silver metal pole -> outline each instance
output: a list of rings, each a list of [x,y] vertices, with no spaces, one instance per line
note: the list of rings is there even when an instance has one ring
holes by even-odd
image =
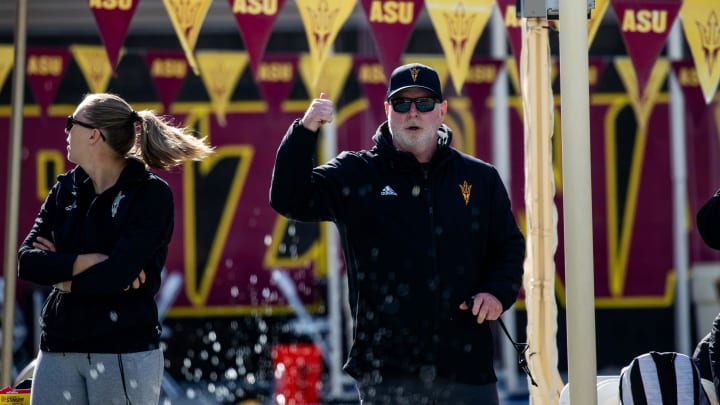
[[[669,74],[670,101],[671,155],[673,194],[673,234],[674,264],[676,275],[675,313],[675,335],[676,351],[690,355],[693,349],[690,342],[691,332],[689,278],[689,255],[688,238],[685,225],[687,186],[687,170],[685,136],[684,97],[678,79],[674,74]],[[668,51],[668,57],[672,60],[677,60],[683,58],[682,28],[680,20],[676,19],[669,36]]]
[[[12,105],[10,134],[11,133],[8,164],[8,185],[6,197],[6,229],[5,244],[4,293],[2,340],[2,386],[9,386],[12,381],[13,351],[13,334],[17,262],[16,252],[17,248],[18,215],[19,211],[20,167],[23,115],[26,42],[26,25],[27,7],[26,0],[17,0],[15,43],[14,52],[14,64],[11,100]]]
[[[562,133],[564,245],[567,303],[566,307],[568,354],[568,372],[570,403],[574,404],[597,405],[596,375],[597,371],[594,302],[592,202],[590,160],[589,98],[588,71],[587,2],[575,0],[560,0],[560,44]]]
[[[493,121],[492,154],[493,163],[497,169],[505,185],[509,189],[511,180],[509,119],[507,71],[503,67],[499,72],[493,87],[493,106],[492,117]],[[491,56],[495,59],[506,61],[508,55],[504,21],[498,5],[496,3],[490,20],[491,36]],[[510,333],[513,326],[508,325]]]
[[[327,283],[328,314],[329,320],[329,363],[330,397],[335,398],[340,397],[343,391],[342,378],[342,315],[342,303],[340,278],[339,241],[337,230],[333,223],[326,223],[327,247],[326,255],[328,268]],[[334,122],[323,125],[323,147],[325,158],[331,160],[337,153],[337,131]]]
[[[493,100],[492,121],[493,125],[492,148],[492,160],[498,171],[507,189],[511,190],[511,177],[508,100],[507,70],[503,68],[498,73],[493,89]],[[506,41],[506,35],[504,23],[501,11],[496,3],[490,20],[491,46],[491,57],[505,61],[508,55]],[[518,371],[515,348],[503,339],[501,352],[505,374],[505,381],[508,392],[513,393],[519,390]],[[504,313],[502,317],[512,336],[517,336],[516,317],[514,305]]]

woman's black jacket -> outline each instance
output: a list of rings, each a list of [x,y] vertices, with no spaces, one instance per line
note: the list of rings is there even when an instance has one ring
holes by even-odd
[[[150,350],[158,347],[160,327],[154,296],[160,288],[160,274],[165,262],[173,228],[173,194],[166,182],[144,168],[144,163],[130,158],[115,185],[96,196],[91,182],[84,170],[79,166],[59,176],[41,208],[32,228],[20,247],[18,254],[19,278],[39,285],[50,286],[59,282],[72,279],[71,293],[53,288],[44,305],[41,320],[41,350],[53,352],[122,353]],[[76,256],[85,253],[103,253],[109,258],[73,278],[72,269]],[[55,242],[56,252],[35,249],[32,245],[39,235]],[[138,289],[126,289],[138,276],[142,269],[146,275],[146,282]]]

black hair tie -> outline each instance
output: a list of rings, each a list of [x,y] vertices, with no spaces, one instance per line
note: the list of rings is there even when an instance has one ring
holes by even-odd
[[[139,115],[136,111],[132,110],[130,117],[132,123],[136,122],[141,121],[141,119]]]

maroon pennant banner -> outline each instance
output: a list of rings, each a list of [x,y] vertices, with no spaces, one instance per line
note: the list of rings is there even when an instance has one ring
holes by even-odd
[[[588,62],[588,71],[589,93],[591,95],[593,94],[602,76],[607,65],[607,60],[603,57],[589,57]],[[560,75],[560,68],[559,59],[555,58],[553,60],[553,81],[557,83],[559,89]]]
[[[130,23],[140,0],[107,1],[103,0],[89,0],[89,6],[94,16],[103,41],[114,76],[116,75],[115,69],[118,61],[121,48],[127,34]]]
[[[697,73],[694,61],[690,59],[671,62],[671,67],[683,92],[686,116],[691,118],[686,120],[688,125],[697,125],[703,122],[707,113],[713,111],[715,107],[714,103],[706,104],[702,88]]]
[[[476,119],[476,127],[481,128],[485,126],[486,120],[490,109],[487,105],[487,99],[490,94],[498,76],[504,64],[503,60],[484,58],[473,58],[470,63],[468,74],[464,83],[464,88],[467,95],[470,99],[473,112]]]
[[[493,131],[492,114],[493,106],[488,104],[488,99],[500,73],[505,67],[505,60],[476,57],[471,59],[467,76],[464,82],[464,91],[471,101],[471,109],[475,122],[474,145],[474,150],[470,152],[476,156],[481,157],[483,156],[491,160],[495,158],[492,155]],[[500,105],[499,108],[506,108],[506,105]]]
[[[229,4],[237,22],[240,33],[246,46],[250,64],[253,75],[257,78],[257,71],[264,54],[274,23],[283,7],[285,0],[250,1],[244,0],[228,0]]]
[[[377,58],[356,56],[354,59],[354,68],[357,79],[360,84],[368,102],[373,119],[378,123],[384,122],[387,118],[384,107],[384,102],[387,91],[386,77],[381,64]]]
[[[550,80],[552,84],[553,88],[559,88],[560,74],[560,61],[559,57],[551,56],[550,61],[551,66],[550,75],[551,75]]]
[[[184,52],[166,50],[168,51],[146,51],[144,57],[147,66],[154,85],[163,105],[164,111],[167,115],[170,113],[171,106],[178,94],[188,73],[189,68],[187,60]]]
[[[298,69],[298,54],[267,54],[259,65],[255,79],[261,93],[271,112],[280,112],[282,104],[287,98],[295,82]]]
[[[638,84],[638,94],[643,97],[646,85],[656,61],[665,43],[682,4],[682,0],[612,0],[612,4],[615,11],[623,40],[628,54],[634,67]]]
[[[70,59],[70,52],[64,48],[40,48],[32,47],[27,49],[26,74],[29,86],[37,103],[40,108],[41,115],[45,115],[47,108],[51,105],[60,83],[63,77]]]
[[[589,57],[588,64],[589,62],[588,70],[589,92],[590,95],[594,94],[598,84],[600,81],[607,65],[607,60],[603,57]]]
[[[403,1],[391,0],[360,0],[378,50],[378,57],[384,72],[385,78],[389,78],[394,68],[398,66],[416,22],[424,4],[424,0],[407,0]]]
[[[516,63],[516,71],[520,73],[520,61],[522,46],[522,30],[520,18],[517,17],[516,0],[497,0],[497,4],[502,14],[513,56]]]

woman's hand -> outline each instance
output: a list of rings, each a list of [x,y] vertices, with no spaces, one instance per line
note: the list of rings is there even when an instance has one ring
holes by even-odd
[[[73,265],[73,276],[77,275],[85,271],[91,267],[109,258],[107,255],[99,253],[86,253],[77,255],[77,256]]]
[[[38,236],[36,240],[32,244],[34,248],[39,249],[45,251],[56,252],[56,250],[55,246],[53,242],[43,237],[39,236]]]
[[[146,279],[146,275],[142,269],[141,271],[136,279],[129,285],[123,290],[127,292],[130,288],[135,289],[139,289],[142,283],[143,285]]]
[[[71,290],[72,280],[67,280],[69,281],[65,281],[54,284],[54,287],[64,292],[70,292]]]

